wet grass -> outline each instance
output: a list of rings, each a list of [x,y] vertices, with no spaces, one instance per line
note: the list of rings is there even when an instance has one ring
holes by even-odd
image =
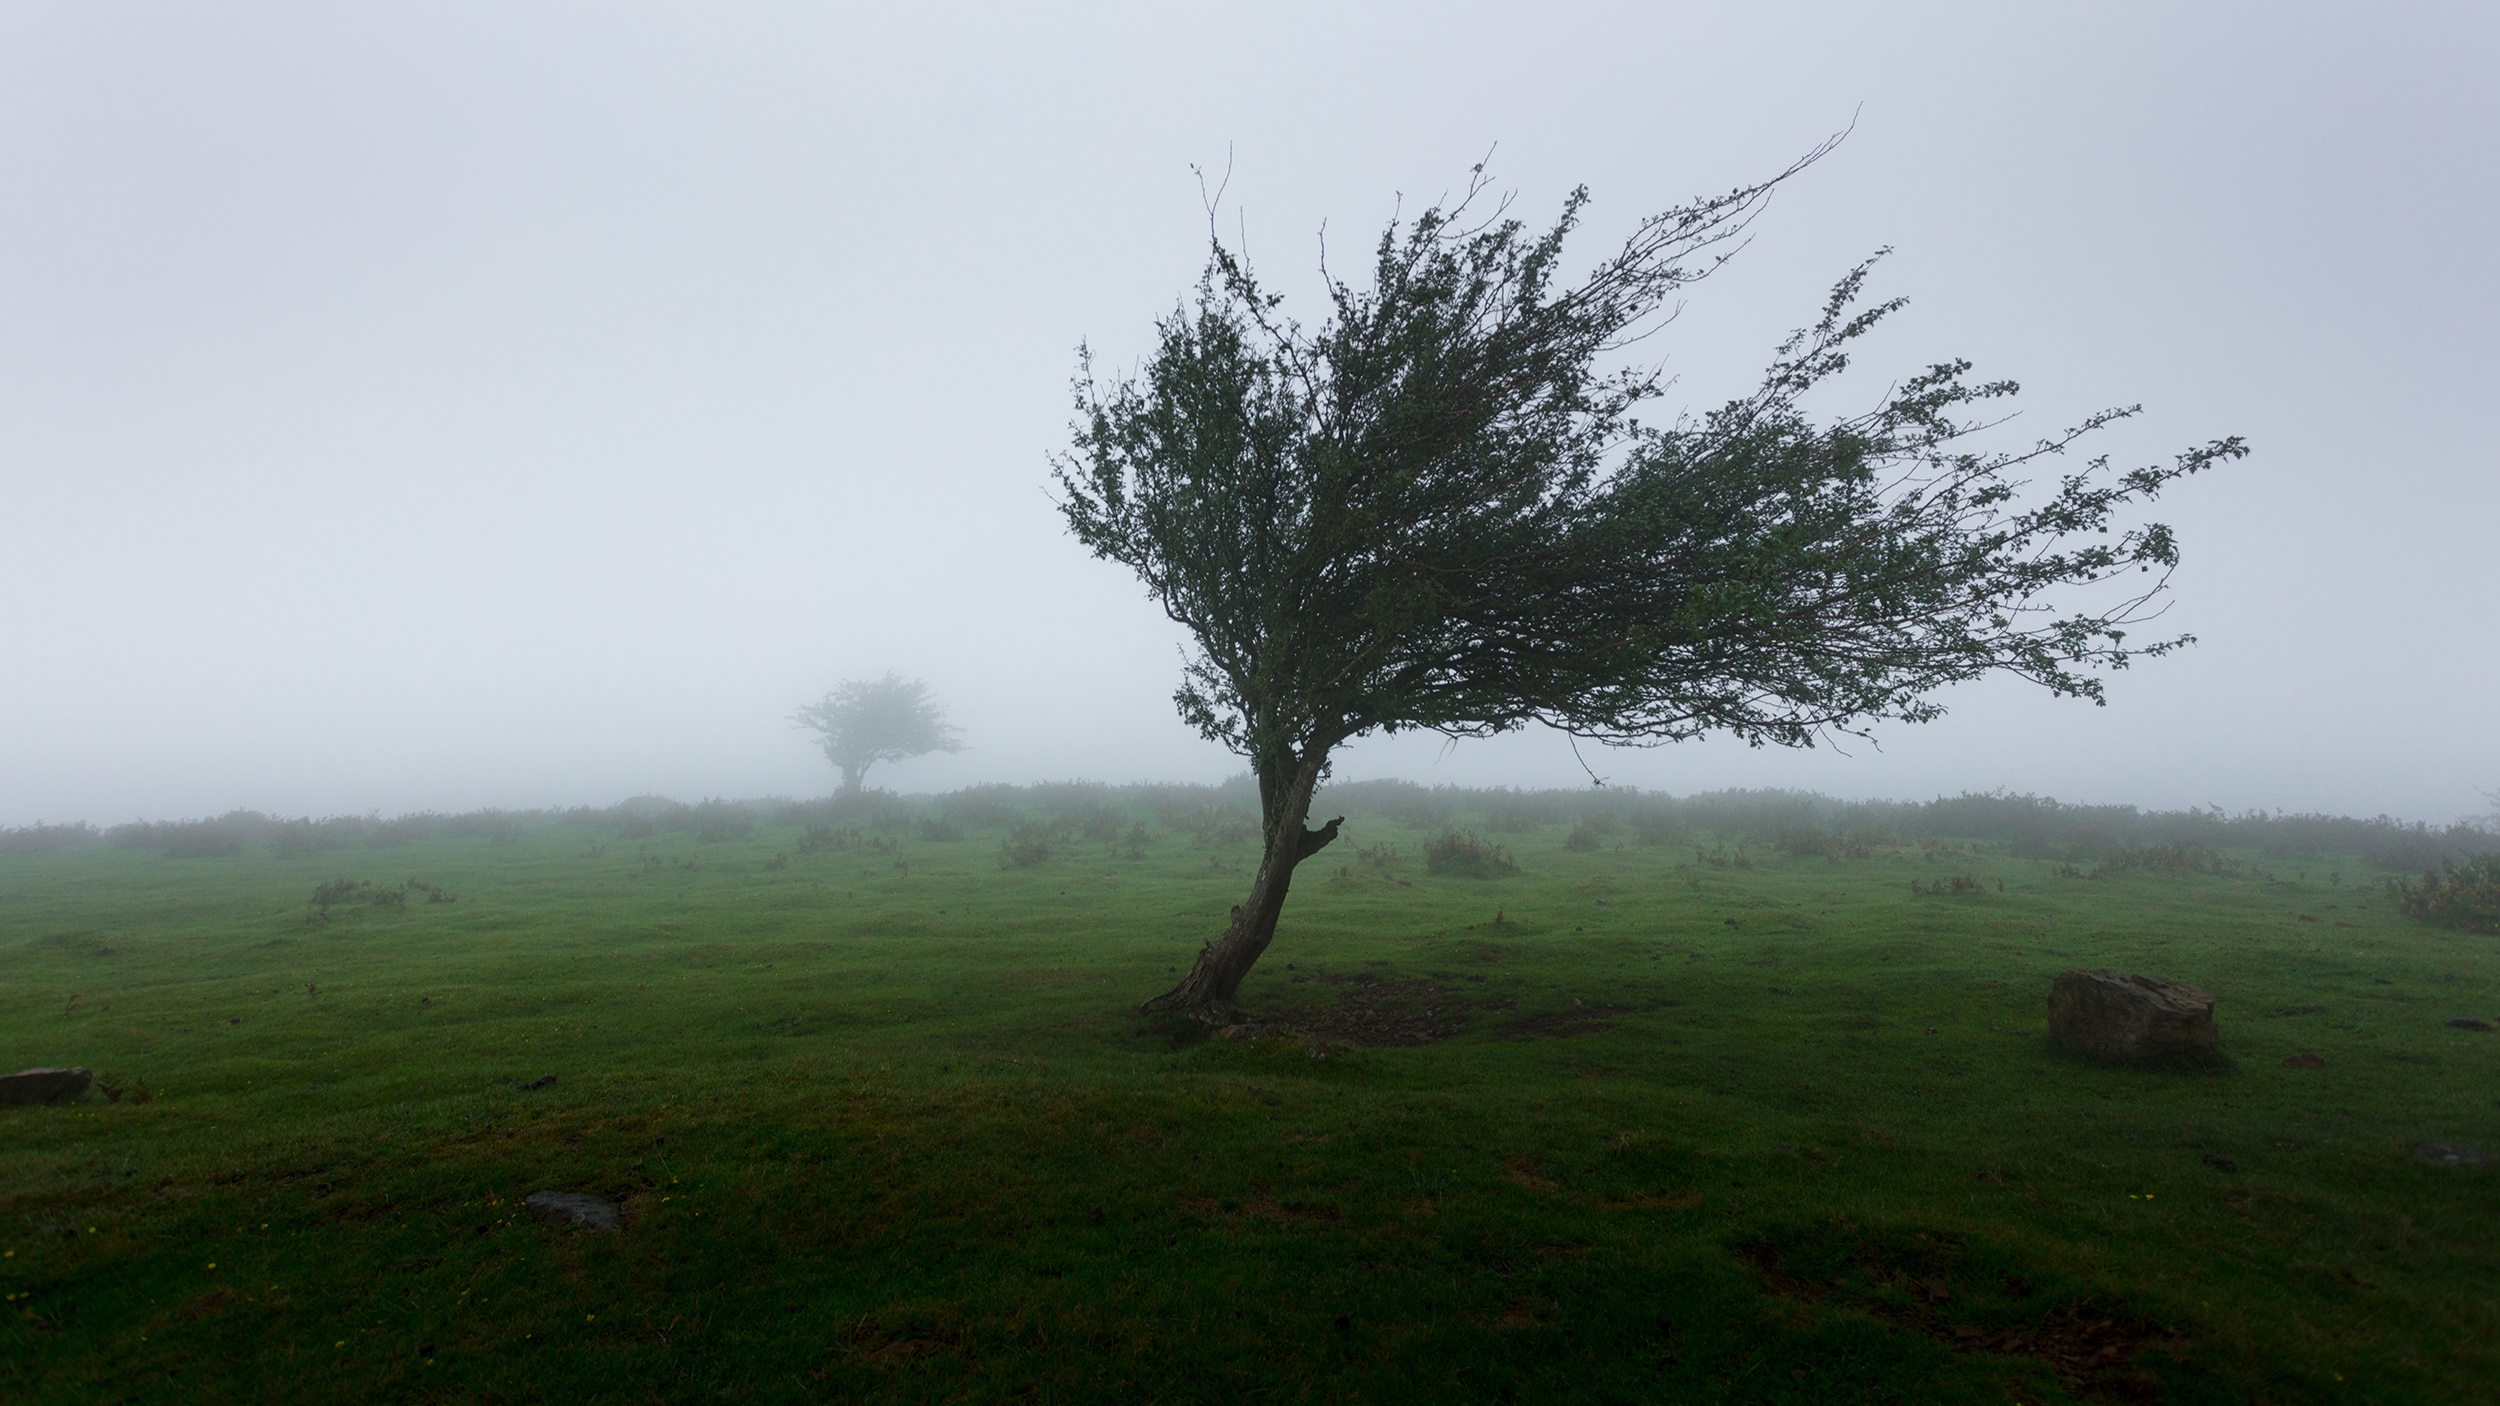
[[[0,1112],[0,1397],[13,1401],[568,1400],[2472,1401],[2500,1382],[2500,1174],[2416,1164],[2420,1140],[2500,1146],[2500,1040],[2442,1022],[2500,1014],[2500,953],[2492,939],[2407,924],[2374,892],[2262,876],[2134,869],[2093,878],[1975,849],[1784,859],[1505,832],[1516,873],[1480,879],[1427,873],[1424,832],[1361,817],[1299,880],[1284,934],[1243,994],[1290,1033],[1219,1039],[1134,1016],[1240,898],[1249,852],[1164,832],[1002,868],[1002,830],[878,851],[795,852],[796,832],[621,842],[564,828],[286,859],[97,851],[0,859],[0,1062],[109,1070],[122,1098]],[[2214,992],[2232,1068],[2198,1075],[2101,1068],[2062,1056],[2044,1036],[2048,980],[2067,966],[2147,969]],[[594,1192],[626,1206],[620,1234],[540,1227],[519,1203],[542,1188]],[[397,906],[306,901],[338,879],[411,889]]]

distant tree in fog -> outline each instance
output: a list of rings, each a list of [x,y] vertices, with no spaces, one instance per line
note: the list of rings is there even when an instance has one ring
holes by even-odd
[[[940,708],[929,698],[926,683],[889,673],[879,680],[848,681],[816,703],[802,707],[791,716],[795,724],[817,733],[824,754],[841,772],[844,793],[859,793],[868,769],[877,762],[895,762],[934,752],[957,752],[962,747]]]
[[[1656,365],[1623,362],[1623,350],[1659,326],[1677,291],[1719,265],[1775,186],[1820,153],[1773,181],[1655,215],[1575,284],[1559,265],[1585,193],[1545,232],[1468,209],[1485,187],[1387,228],[1374,248],[1369,286],[1326,279],[1327,315],[1315,328],[1293,320],[1218,236],[1193,301],[1166,317],[1139,372],[1106,386],[1081,362],[1074,449],[1054,461],[1067,526],[1096,555],[1126,564],[1197,645],[1177,699],[1183,718],[1248,759],[1262,794],[1266,848],[1247,897],[1177,986],[1146,1005],[1216,1022],[1232,1014],[1238,984],[1272,940],[1294,868],[1336,837],[1338,822],[1306,829],[1311,798],[1339,744],[1376,731],[1485,736],[1539,723],[1601,742],[1653,743],[1714,733],[1794,747],[1883,720],[1937,717],[1935,690],[1994,671],[2099,701],[2099,671],[2165,653],[2184,639],[2129,640],[2164,588],[2178,551],[2167,527],[2113,521],[2176,479],[2246,452],[2235,437],[2114,477],[2101,459],[2030,494],[2020,477],[2130,410],[2104,411],[2016,453],[1975,450],[1967,437],[2000,419],[2011,382],[1970,383],[1966,361],[1939,363],[1895,381],[1868,410],[1821,419],[1804,402],[1897,301],[1860,306],[1865,264],[1838,283],[1816,323],[1779,347],[1757,389],[1699,418],[1644,425],[1634,412],[1665,389]],[[2071,603],[2066,590],[2106,585],[2099,607]]]

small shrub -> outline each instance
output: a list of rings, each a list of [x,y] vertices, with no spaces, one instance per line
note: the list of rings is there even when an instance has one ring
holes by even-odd
[[[1424,851],[1428,872],[1437,875],[1483,878],[1497,877],[1514,873],[1517,867],[1507,852],[1497,845],[1485,841],[1473,833],[1451,830],[1426,845]]]
[[[1058,832],[1048,824],[1027,821],[1015,824],[1002,845],[1001,868],[1021,868],[1037,866],[1054,858],[1057,852]]]
[[[951,816],[941,814],[924,817],[917,822],[916,828],[921,838],[926,841],[939,842],[961,841],[966,836],[965,826]]]
[[[105,1096],[109,1103],[119,1103],[127,1099],[130,1103],[143,1105],[154,1101],[155,1094],[142,1076],[126,1086],[120,1076],[109,1071],[97,1076],[96,1086]]]
[[[405,908],[409,892],[406,886],[379,887],[367,881],[340,879],[316,886],[310,900],[319,917],[325,921],[333,907],[357,904],[377,907]],[[428,901],[450,901],[445,897]]]
[[[833,852],[863,848],[866,842],[862,831],[857,827],[838,827],[828,824],[815,824],[808,826],[795,842],[795,853],[802,854]]]
[[[1564,843],[1567,850],[1575,852],[1594,852],[1601,848],[1603,836],[1599,825],[1587,820],[1583,820],[1574,824],[1568,833]]]
[[[1911,883],[1911,891],[1914,896],[1921,895],[1943,896],[1984,893],[1987,887],[1983,880],[1975,876],[1962,875],[1924,885],[1914,879]]]
[[[2462,861],[2444,860],[2437,871],[2426,871],[2417,879],[2388,880],[2388,890],[2399,911],[2419,921],[2481,933],[2500,933],[2500,855],[2487,854]]]

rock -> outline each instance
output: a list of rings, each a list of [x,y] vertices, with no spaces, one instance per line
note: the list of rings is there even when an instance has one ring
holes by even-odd
[[[2205,1153],[2200,1160],[2205,1164],[2226,1173],[2237,1171],[2237,1165],[2234,1159],[2214,1153]]]
[[[2326,1061],[2319,1055],[2308,1052],[2302,1052],[2287,1057],[2280,1062],[2286,1068],[2314,1069],[2326,1067]]]
[[[2490,1032],[2495,1028],[2491,1022],[2469,1017],[2457,1017],[2446,1020],[2444,1024],[2450,1028],[2478,1032]]]
[[[556,1076],[550,1074],[531,1080],[521,1082],[515,1086],[521,1091],[530,1091],[550,1086],[556,1082]]]
[[[2066,1047],[2102,1060],[2134,1062],[2213,1057],[2218,1043],[2211,996],[2201,989],[2152,976],[2108,971],[2069,970],[2055,978],[2050,1000],[2050,1034]]]
[[[92,1080],[91,1072],[83,1067],[33,1068],[0,1077],[0,1105],[27,1105],[76,1100],[85,1094]]]
[[[2464,1144],[2432,1142],[2416,1144],[2412,1151],[2413,1159],[2428,1165],[2447,1167],[2479,1167],[2491,1165],[2497,1160],[2491,1152],[2482,1148]]]
[[[583,1193],[543,1191],[527,1196],[525,1203],[530,1212],[541,1221],[550,1225],[576,1225],[605,1230],[620,1229],[620,1208],[614,1203]]]

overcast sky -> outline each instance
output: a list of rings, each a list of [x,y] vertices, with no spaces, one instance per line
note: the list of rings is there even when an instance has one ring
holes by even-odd
[[[325,814],[825,792],[836,777],[786,715],[843,679],[895,670],[930,681],[971,747],[871,774],[905,791],[1030,779],[1218,779],[1239,767],[1173,717],[1179,638],[1129,577],[1066,539],[1046,488],[1079,340],[1126,366],[1203,262],[1207,226],[1192,165],[1232,170],[1224,219],[1279,284],[1307,293],[1324,223],[1344,267],[1395,209],[1454,189],[1481,157],[1532,217],[1589,185],[1588,259],[1644,213],[1769,174],[1854,117],[1855,135],[1776,199],[1750,248],[1654,343],[1695,408],[1740,389],[1850,263],[1892,245],[1873,290],[1913,300],[1859,360],[1874,378],[1956,354],[2025,383],[2026,435],[2116,402],[2147,407],[2101,446],[2125,464],[2239,432],[2256,454],[2163,500],[2186,549],[2169,621],[2203,643],[2114,678],[2105,710],[1993,682],[1953,691],[1949,717],[1837,755],[1698,744],[1587,756],[1611,781],[1676,792],[1766,784],[1898,798],[1998,787],[2074,800],[2459,817],[2500,784],[2499,481],[2489,425],[2500,380],[2500,8],[2489,4],[1673,4],[980,6],[2,3],[0,57],[0,824],[264,811]],[[1442,745],[1427,738],[1352,746],[1338,774],[1473,784],[1586,784],[1556,738]]]

